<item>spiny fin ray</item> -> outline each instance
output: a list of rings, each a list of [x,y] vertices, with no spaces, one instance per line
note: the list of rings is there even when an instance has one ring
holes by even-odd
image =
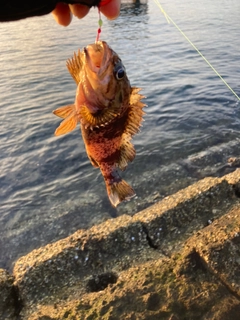
[[[120,149],[120,156],[117,164],[120,169],[124,170],[129,162],[133,161],[135,157],[136,152],[133,145],[130,141],[135,134],[140,130],[141,122],[142,122],[144,113],[142,109],[146,105],[140,100],[145,97],[137,93],[142,89],[134,87],[133,86],[130,98],[130,102],[127,121],[126,124],[125,131],[122,138],[122,143]]]
[[[125,169],[127,166],[128,162],[132,162],[134,160],[136,153],[136,152],[132,143],[128,140],[124,140],[120,148],[120,157],[118,162],[118,166],[121,170],[125,170]]]
[[[82,54],[79,49],[77,53],[74,52],[74,56],[70,59],[67,60],[67,64],[66,64],[69,71],[71,75],[77,84],[80,82],[80,71],[82,68],[81,54]]]

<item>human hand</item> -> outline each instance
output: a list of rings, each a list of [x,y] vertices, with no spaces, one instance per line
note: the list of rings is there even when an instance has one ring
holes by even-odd
[[[55,9],[52,12],[53,16],[57,23],[64,26],[68,26],[70,23],[72,19],[72,15],[73,15],[80,19],[86,16],[89,12],[90,8],[84,5],[79,4],[69,5],[65,3],[62,2],[57,4]],[[104,5],[100,6],[100,11],[109,19],[113,19],[117,18],[120,12],[120,10],[121,0],[112,0],[109,2],[105,4],[107,5]]]

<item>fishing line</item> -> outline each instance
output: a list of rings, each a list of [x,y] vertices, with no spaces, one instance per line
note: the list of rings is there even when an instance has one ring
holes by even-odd
[[[111,2],[111,0],[101,0],[98,6],[98,14],[99,18],[98,23],[98,27],[97,34],[95,42],[98,42],[100,38],[101,29],[103,24],[103,22],[101,18],[101,14],[100,7],[104,6]]]
[[[165,11],[159,1],[160,0],[154,0],[154,1],[160,10],[163,14],[169,24],[171,22],[183,36],[191,45],[197,52],[202,58],[210,67],[217,75],[227,87],[235,96],[240,102],[240,98],[237,94],[231,87],[223,78],[213,66],[207,59],[193,43],[181,29],[173,20]]]
[[[98,6],[98,16],[99,14],[98,27],[97,34],[95,42],[98,42],[100,38],[101,28],[103,24],[103,22],[101,18],[100,6],[99,8]]]

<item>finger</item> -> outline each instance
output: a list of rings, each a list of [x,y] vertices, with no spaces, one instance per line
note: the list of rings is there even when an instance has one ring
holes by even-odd
[[[100,10],[109,20],[115,19],[119,16],[121,4],[121,0],[113,0],[106,4],[107,5],[100,6]]]
[[[80,19],[86,16],[88,13],[90,9],[90,8],[84,5],[79,4],[75,4],[73,5],[69,5],[71,11],[73,15]]]
[[[57,23],[63,26],[68,26],[70,23],[72,19],[72,15],[71,13],[68,5],[64,3],[58,3],[55,8],[52,12],[54,18]]]

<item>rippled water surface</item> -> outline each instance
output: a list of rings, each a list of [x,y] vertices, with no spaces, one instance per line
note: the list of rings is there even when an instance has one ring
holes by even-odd
[[[102,36],[122,58],[132,85],[142,88],[148,105],[142,130],[134,139],[137,155],[134,161],[122,175],[136,189],[137,197],[131,201],[120,205],[116,211],[110,206],[102,177],[98,169],[94,169],[89,162],[79,130],[62,137],[54,137],[53,133],[60,121],[52,114],[52,110],[74,101],[76,86],[65,66],[65,62],[74,52],[95,40],[98,19],[96,10],[92,10],[88,17],[80,21],[75,18],[68,28],[59,27],[50,16],[28,19],[24,21],[0,24],[1,53],[0,58],[0,250],[0,267],[11,268],[11,263],[18,257],[48,242],[65,237],[80,228],[88,228],[105,220],[125,213],[133,214],[166,196],[208,175],[221,175],[228,171],[226,164],[228,156],[239,156],[240,118],[240,105],[237,99],[199,56],[172,24],[168,24],[154,2],[143,3],[123,3],[120,18],[114,21],[104,20]],[[191,0],[173,0],[161,2],[166,11],[240,96],[240,43],[239,22],[240,0],[203,0],[199,2]]]

